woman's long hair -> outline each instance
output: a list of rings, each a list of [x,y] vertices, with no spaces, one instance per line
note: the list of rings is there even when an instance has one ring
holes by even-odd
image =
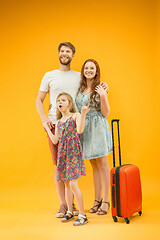
[[[65,92],[63,92],[59,94],[56,99],[56,102],[58,102],[59,97],[63,95],[66,96],[68,101],[69,101],[70,106],[69,111],[73,113],[77,112],[76,111],[76,108],[74,102],[73,104],[73,100],[71,96],[71,95]],[[62,114],[59,110],[57,106],[56,112],[56,116],[57,120],[61,119],[62,118]]]
[[[100,80],[100,68],[98,63],[93,59],[87,59],[84,63],[81,70],[81,79],[80,86],[78,90],[78,92],[82,92],[87,88],[87,84],[86,77],[84,75],[84,68],[86,63],[89,62],[93,62],[95,64],[96,68],[96,74],[92,82],[91,89],[90,102],[90,106],[94,106],[96,109],[96,110],[100,111],[100,108],[98,107],[98,103],[96,99],[98,97],[99,99],[99,94],[95,92],[95,88],[98,84],[99,86]],[[94,104],[95,102],[95,106]]]

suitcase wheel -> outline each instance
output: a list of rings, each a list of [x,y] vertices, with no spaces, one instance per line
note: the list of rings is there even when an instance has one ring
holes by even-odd
[[[138,212],[140,216],[142,215],[142,211],[140,211]]]
[[[124,218],[126,223],[129,224],[130,222],[129,218]]]
[[[113,216],[114,223],[115,222],[119,221],[118,220],[116,216]]]

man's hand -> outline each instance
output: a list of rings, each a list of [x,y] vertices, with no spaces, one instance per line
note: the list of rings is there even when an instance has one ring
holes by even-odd
[[[52,107],[52,104],[50,104],[48,108],[49,111]]]
[[[100,82],[100,86],[102,86],[104,90],[108,93],[109,89],[108,84],[104,82]]]

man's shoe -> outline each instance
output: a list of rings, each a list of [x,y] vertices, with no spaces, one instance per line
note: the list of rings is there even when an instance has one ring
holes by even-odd
[[[57,218],[61,218],[65,216],[67,212],[68,208],[66,204],[61,204],[59,209],[55,215]]]
[[[78,216],[79,212],[76,208],[74,202],[73,205],[73,214],[74,216]]]

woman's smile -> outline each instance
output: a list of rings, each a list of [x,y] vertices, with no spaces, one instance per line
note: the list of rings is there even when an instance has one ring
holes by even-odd
[[[95,77],[96,73],[96,67],[94,63],[92,62],[88,62],[85,64],[84,71],[84,76],[89,79],[91,79]]]

